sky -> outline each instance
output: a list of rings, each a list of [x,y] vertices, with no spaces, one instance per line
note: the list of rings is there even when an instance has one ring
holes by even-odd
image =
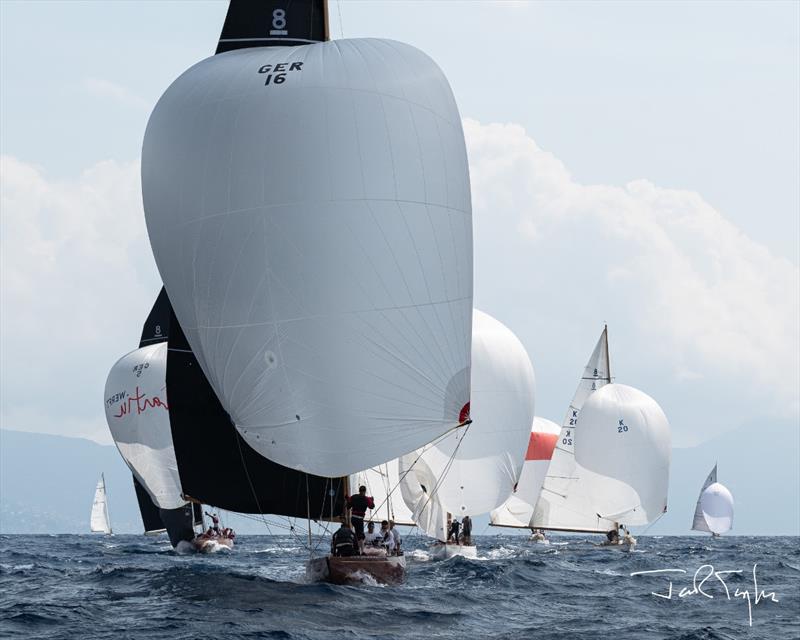
[[[671,420],[674,446],[689,447],[746,424],[780,424],[796,441],[800,428],[800,2],[698,3],[353,2],[330,0],[332,37],[379,36],[410,42],[436,59],[450,81],[464,121],[472,184],[475,242],[475,305],[500,319],[519,336],[533,360],[537,379],[536,414],[560,422],[604,323],[608,322],[613,376],[654,396]],[[110,440],[101,403],[105,379],[113,362],[137,345],[143,321],[160,286],[144,227],[138,157],[149,112],[168,84],[191,65],[214,52],[227,2],[22,2],[0,1],[0,427]]]

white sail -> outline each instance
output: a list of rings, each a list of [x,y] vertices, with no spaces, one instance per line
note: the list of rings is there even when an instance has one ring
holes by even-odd
[[[724,534],[732,528],[733,518],[734,502],[733,497],[729,490],[722,484],[715,482],[705,489],[702,493],[700,499],[700,505],[704,519],[707,525],[707,531],[719,535]]]
[[[412,518],[420,530],[429,536],[442,541],[446,541],[448,536],[447,515],[447,510],[442,504],[436,492],[438,479],[422,458],[416,452],[401,457],[398,461],[399,466],[401,495],[412,514]]]
[[[584,404],[580,414],[580,435],[575,444],[576,462],[595,476],[589,488],[590,500],[598,515],[605,519],[630,525],[642,525],[652,522],[666,511],[671,450],[671,440],[669,423],[660,406],[648,395],[634,388],[619,384],[609,384],[592,394]]]
[[[392,520],[397,524],[404,525],[415,525],[413,515],[403,499],[400,486],[399,461],[396,459],[350,476],[349,482],[352,492],[362,485],[367,487],[367,495],[372,496],[374,500],[375,508],[366,512],[365,520],[378,522]]]
[[[375,466],[428,443],[462,423],[470,396],[470,348],[472,301],[472,226],[468,165],[460,116],[445,76],[427,56],[411,46],[388,40],[358,39],[285,47],[240,49],[206,59],[185,72],[166,91],[150,116],[142,152],[142,184],[147,226],[156,262],[178,319],[203,370],[240,433],[258,453],[285,466],[325,476],[344,475]]]
[[[578,430],[578,417],[586,399],[597,390],[611,382],[607,331],[605,327],[588,362],[565,417],[557,443],[536,505],[531,523],[535,528],[581,531],[607,531],[614,527],[614,522],[599,517],[590,498],[589,488],[597,479],[595,475],[583,468],[576,462],[574,453]]]
[[[693,519],[692,530],[707,532],[711,532],[703,514],[701,505],[701,501],[704,491],[711,485],[717,482],[717,467],[716,463],[714,467],[707,477],[700,491],[697,501]]]
[[[510,330],[488,314],[475,310],[473,320],[471,425],[446,435],[416,453],[403,456],[404,465],[410,466],[418,456],[425,462],[424,471],[417,470],[417,481],[425,486],[428,491],[425,501],[456,517],[486,513],[504,503],[517,485],[522,469],[534,414],[535,381],[533,367],[524,346]],[[417,517],[420,497],[408,505]],[[436,499],[429,501],[431,491]]]
[[[103,474],[97,483],[93,501],[90,520],[90,528],[92,532],[106,533],[107,534],[112,533],[108,509],[106,488]]]
[[[534,508],[538,500],[543,482],[549,466],[553,451],[561,431],[561,426],[551,421],[536,415],[533,422],[522,473],[515,492],[503,505],[491,512],[491,524],[497,526],[528,528],[531,524]]]
[[[172,438],[166,390],[167,343],[163,342],[135,350],[120,359],[112,368],[107,379],[105,390],[105,410],[107,423],[122,457],[158,507],[165,509],[173,509],[185,505]]]

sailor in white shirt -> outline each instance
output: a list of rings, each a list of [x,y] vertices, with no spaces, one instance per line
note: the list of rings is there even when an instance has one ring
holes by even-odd
[[[400,553],[401,541],[401,537],[398,529],[395,525],[394,520],[389,520],[389,530],[393,537],[394,541],[394,547],[393,551],[398,554]]]
[[[366,546],[377,546],[383,538],[382,534],[374,531],[374,524],[371,520],[367,525],[367,531],[365,534],[365,539],[364,541]]]

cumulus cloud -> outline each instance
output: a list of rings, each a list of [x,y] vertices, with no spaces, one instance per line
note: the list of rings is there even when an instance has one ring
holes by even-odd
[[[800,333],[800,275],[797,266],[749,238],[695,192],[660,187],[642,178],[622,186],[580,185],[556,156],[541,149],[522,127],[511,124],[482,124],[473,120],[464,120],[472,178],[476,252],[476,284],[479,296],[511,278],[523,281],[524,296],[520,298],[519,284],[513,286],[518,297],[562,328],[572,316],[594,321],[594,328],[610,316],[636,335],[636,357],[643,369],[657,367],[668,380],[706,386],[708,392],[725,394],[717,402],[742,402],[739,410],[763,416],[796,416],[798,412]]]
[[[5,155],[0,160],[1,190],[0,321],[2,328],[2,427],[90,437],[108,441],[102,408],[104,382],[108,369],[118,357],[137,346],[142,321],[158,290],[159,282],[149,249],[141,206],[138,163],[102,162],[85,171],[76,181],[49,181],[39,168]]]
[[[466,121],[475,221],[476,305],[502,320],[522,338],[537,366],[537,410],[559,421],[604,320],[609,320],[616,379],[639,387],[658,398],[683,442],[706,439],[749,418],[798,416],[799,268],[747,237],[697,194],[637,180],[622,186],[580,185],[557,157],[539,148],[520,126]],[[72,181],[52,181],[37,167],[9,156],[1,158],[0,288],[2,427],[83,436],[109,441],[102,406],[105,376],[116,359],[137,346],[142,322],[160,285],[148,243],[142,210],[138,163],[100,162]]]

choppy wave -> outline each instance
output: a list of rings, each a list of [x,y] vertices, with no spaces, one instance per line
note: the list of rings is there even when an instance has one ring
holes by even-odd
[[[600,547],[587,537],[552,536],[550,545],[537,544],[523,537],[477,536],[478,558],[432,559],[425,539],[406,536],[407,581],[403,586],[380,587],[367,575],[359,585],[346,587],[308,583],[305,577],[306,552],[293,537],[244,536],[231,553],[178,555],[162,538],[117,535],[112,539],[87,536],[0,536],[0,637],[95,640],[129,638],[275,638],[304,639],[356,638],[414,640],[449,638],[513,639],[650,638],[677,640],[711,640],[735,638],[787,640],[796,638],[800,617],[800,539],[727,537],[718,540],[696,537],[640,537],[636,554]],[[775,593],[779,603],[763,598],[753,606],[753,627],[749,626],[747,602],[736,591],[756,597],[752,571],[757,562],[758,589]],[[725,586],[702,566],[711,564],[718,571],[742,571],[724,574]],[[687,573],[630,575],[659,569],[680,569]],[[679,597],[680,589],[691,592],[694,580],[712,599],[695,592]],[[672,579],[672,599],[652,595],[668,595]]]

